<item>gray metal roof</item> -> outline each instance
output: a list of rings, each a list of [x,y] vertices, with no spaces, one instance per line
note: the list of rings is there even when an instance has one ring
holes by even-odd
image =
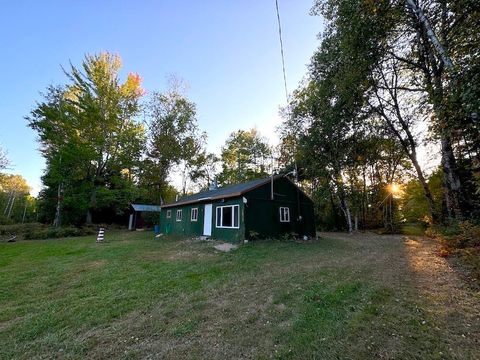
[[[267,177],[269,178],[265,178],[248,181],[248,182],[230,185],[212,190],[203,191],[198,193],[180,198],[177,202],[172,203],[161,206],[163,207],[167,207],[198,202],[209,200],[225,198],[239,196],[251,190],[267,183],[271,181],[271,177]],[[283,176],[281,175],[275,175],[274,180]]]
[[[157,205],[153,205],[137,204],[131,204],[131,205],[134,210],[134,211],[143,212],[160,212],[161,210],[161,206]]]

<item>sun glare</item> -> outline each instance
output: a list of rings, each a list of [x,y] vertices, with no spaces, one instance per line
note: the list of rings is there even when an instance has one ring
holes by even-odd
[[[389,185],[389,190],[391,194],[395,196],[395,195],[399,195],[401,192],[401,188],[398,184],[394,183],[393,183]]]

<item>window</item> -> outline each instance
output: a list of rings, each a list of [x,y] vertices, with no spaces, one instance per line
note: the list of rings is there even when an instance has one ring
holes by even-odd
[[[280,214],[280,222],[290,222],[290,217],[289,208],[287,207],[281,207],[279,208]]]
[[[176,215],[176,221],[178,222],[182,221],[182,210],[177,210]]]
[[[166,218],[171,218],[171,210],[167,210],[166,214]]]
[[[198,219],[198,208],[192,208],[191,211],[191,221],[197,221]]]
[[[216,208],[216,228],[239,228],[239,205],[231,205],[229,206],[220,206]]]

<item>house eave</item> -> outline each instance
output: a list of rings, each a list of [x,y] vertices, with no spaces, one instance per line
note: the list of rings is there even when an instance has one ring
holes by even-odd
[[[241,191],[236,193],[233,193],[225,195],[209,197],[187,201],[168,204],[162,206],[162,210],[164,208],[170,208],[180,206],[188,205],[197,203],[201,203],[218,200],[223,199],[238,197],[242,195]]]

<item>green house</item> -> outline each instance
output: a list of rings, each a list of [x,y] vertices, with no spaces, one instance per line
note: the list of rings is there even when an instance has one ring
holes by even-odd
[[[289,233],[293,233],[301,237],[315,237],[315,231],[313,201],[297,186],[289,179],[281,174],[271,177],[204,191],[196,194],[184,197],[173,203],[161,206],[160,221],[160,232],[167,234],[173,234],[189,236],[201,236],[233,242],[240,242],[245,239],[262,238],[274,238]]]

